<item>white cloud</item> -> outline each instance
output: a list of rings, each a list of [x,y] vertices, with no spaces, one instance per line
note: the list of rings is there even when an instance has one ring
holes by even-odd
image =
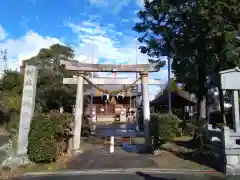
[[[119,13],[123,8],[129,5],[132,1],[133,0],[120,0],[122,1],[118,1],[118,2],[113,10],[115,13]]]
[[[128,6],[133,3],[139,6],[140,8],[143,7],[144,4],[144,0],[88,0],[91,5],[101,6],[105,6],[106,8],[110,8],[112,9],[114,13],[119,13],[123,8]]]
[[[148,59],[147,55],[142,54],[138,48],[137,50],[138,43],[135,37],[131,36],[127,36],[116,31],[113,25],[109,30],[109,26],[101,26],[97,23],[89,22],[88,23],[85,21],[79,24],[69,23],[67,26],[71,28],[73,32],[78,36],[78,40],[76,40],[76,44],[74,48],[76,51],[77,56],[76,58],[80,61],[88,62],[93,63],[99,63],[99,62],[107,64],[136,64],[136,59],[138,62],[138,64],[144,64],[148,63]],[[167,80],[167,70],[165,69],[158,72],[150,74],[150,78],[157,78],[162,80],[163,84],[165,84]],[[148,87],[151,91],[150,94],[151,100],[158,91],[159,86],[152,86],[152,85]],[[136,76],[135,73],[117,73],[117,76],[125,76],[133,78]],[[101,73],[101,76],[106,75],[106,73]],[[119,33],[120,37],[116,37]],[[102,61],[104,58],[104,62]]]
[[[89,3],[95,5],[107,5],[107,1],[105,0],[89,0]]]
[[[144,5],[144,0],[136,0],[136,3],[141,7],[145,6]]]
[[[116,31],[114,26],[110,25],[102,26],[96,23],[87,21],[83,21],[83,22],[79,24],[69,23],[68,25],[76,35],[76,39],[75,43],[72,47],[74,48],[76,55],[76,59],[83,62],[96,63],[102,62],[101,59],[106,61],[102,63],[131,64],[136,64],[136,58],[139,64],[143,64],[148,63],[148,57],[140,53],[140,52],[136,47],[138,46],[138,42],[136,41],[136,37],[121,35],[122,32]],[[8,63],[9,67],[14,69],[18,68],[22,60],[36,55],[41,48],[46,48],[56,43],[63,43],[59,39],[47,36],[42,36],[36,32],[30,30],[23,36],[16,39],[6,39],[0,43],[0,49],[8,49]],[[163,83],[166,82],[167,73],[166,70],[162,70],[159,72],[150,74],[150,78],[158,78],[162,79]],[[157,86],[149,86],[151,100],[158,91],[159,87]],[[125,76],[133,78],[136,76],[135,73],[118,73],[117,76]],[[101,73],[102,77],[105,73]]]
[[[8,39],[4,40],[6,41],[0,42],[0,49],[7,49],[8,53],[7,55],[8,57],[8,67],[14,69],[19,68],[19,64],[20,65],[22,60],[29,58],[37,54],[40,49],[42,48],[46,48],[52,45],[58,43],[62,43],[57,38],[53,38],[48,36],[42,36],[35,32],[31,30],[30,30],[23,36],[19,38],[15,39]],[[2,64],[1,67],[2,69]]]
[[[7,36],[7,34],[2,26],[0,24],[0,41],[4,40]]]
[[[87,24],[85,23],[77,24],[69,23],[68,25],[72,30],[78,36],[78,40],[77,44],[75,48],[77,51],[76,53],[87,57],[84,59],[92,59],[94,56],[96,61],[104,58],[106,63],[113,63],[114,61],[118,64],[122,64],[127,62],[130,63],[136,63],[136,58],[138,59],[138,63],[148,63],[148,59],[146,55],[141,54],[137,47],[138,42],[137,42],[135,37],[124,36],[122,32],[115,31],[115,29],[109,29],[109,27],[102,27],[98,24],[94,24],[91,22]],[[120,43],[121,39],[122,37],[127,44]],[[121,38],[116,38],[116,35],[119,35]],[[114,33],[112,38],[111,35],[112,33]]]

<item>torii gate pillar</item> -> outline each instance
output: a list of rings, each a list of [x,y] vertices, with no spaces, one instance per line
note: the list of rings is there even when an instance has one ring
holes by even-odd
[[[150,105],[149,100],[148,83],[148,72],[140,72],[141,78],[141,90],[142,96],[143,112],[143,116],[144,128],[144,132],[146,143],[146,145],[150,145],[151,143],[151,138],[149,129],[150,113]]]
[[[82,74],[83,76],[83,72],[79,73],[78,72],[77,81],[77,88],[76,103],[74,120],[75,120],[74,126],[74,130],[73,135],[74,133],[73,142],[73,151],[76,152],[80,152],[81,134],[82,121],[83,115],[83,99],[84,91],[83,87],[84,81]]]

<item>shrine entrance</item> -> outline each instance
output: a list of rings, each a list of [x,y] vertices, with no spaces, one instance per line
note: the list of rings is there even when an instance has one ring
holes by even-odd
[[[132,90],[136,85],[141,85],[141,92],[143,111],[144,132],[146,144],[149,145],[151,144],[151,140],[149,130],[150,111],[148,89],[148,84],[160,85],[159,81],[153,80],[148,80],[148,73],[159,71],[154,65],[150,64],[126,65],[104,64],[94,64],[80,63],[74,60],[69,61],[61,60],[61,65],[64,65],[66,69],[73,72],[77,77],[73,78],[64,78],[63,83],[66,84],[77,84],[77,91],[76,104],[74,128],[73,147],[73,151],[77,151],[80,150],[80,139],[81,129],[83,114],[83,106],[84,84],[92,86],[98,90],[98,91],[107,95],[107,99],[115,100],[116,96],[124,92],[125,93]],[[95,78],[91,78],[85,73],[89,72],[124,72],[139,73],[140,75],[139,79],[134,80],[126,79],[128,78],[123,79]],[[96,112],[103,113],[115,113],[116,109],[116,105],[114,103],[110,103],[105,107],[96,107],[96,108],[93,114]],[[121,89],[113,90],[108,90],[101,87],[98,85],[119,85],[127,85]],[[91,118],[92,121],[94,121],[94,114]],[[94,109],[89,109],[92,111]]]

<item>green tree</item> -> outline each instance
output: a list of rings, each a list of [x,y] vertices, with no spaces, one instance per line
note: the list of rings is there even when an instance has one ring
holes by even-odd
[[[39,77],[37,85],[37,95],[36,100],[41,106],[44,111],[50,111],[48,110],[58,109],[62,107],[67,111],[71,111],[71,105],[74,103],[76,87],[73,85],[63,85],[62,82],[63,78],[66,77],[72,76],[72,74],[60,65],[60,60],[64,59],[65,60],[72,60],[74,56],[74,51],[70,47],[56,44],[47,49],[41,49],[37,55],[27,60],[24,60],[24,64],[37,65],[39,68]]]
[[[5,92],[11,93],[12,94],[16,94],[20,95],[22,93],[23,77],[19,72],[15,71],[14,71],[9,70],[5,71],[3,76],[0,82],[0,91]]]
[[[207,93],[208,87],[207,77],[210,77],[212,87],[216,86],[220,91],[222,113],[223,111],[223,98],[220,86],[218,74],[220,70],[231,68],[239,64],[239,43],[236,39],[236,34],[238,30],[239,20],[239,10],[240,2],[233,0],[221,0],[217,1],[209,0],[205,1],[201,0],[190,2],[162,1],[152,0],[154,1],[145,1],[145,8],[139,12],[138,15],[142,22],[138,23],[134,28],[137,32],[144,33],[139,39],[144,45],[142,52],[151,55],[159,56],[164,55],[169,56],[173,58],[172,68],[177,81],[184,84],[187,90],[196,94],[199,101],[197,106],[200,107],[200,102]],[[160,59],[156,62],[162,63]]]
[[[149,62],[156,64],[159,68],[163,67],[166,63],[162,56],[167,56],[169,59],[172,55],[172,53],[171,42],[174,36],[174,32],[171,26],[165,26],[164,22],[166,18],[173,18],[168,16],[169,7],[165,6],[163,6],[161,1],[154,1],[150,2],[149,0],[145,1],[144,9],[139,11],[138,14],[139,19],[143,21],[136,24],[133,29],[137,32],[141,34],[141,35],[138,39],[141,44],[142,42],[142,46],[140,46],[140,49],[142,53],[146,54],[150,57]]]

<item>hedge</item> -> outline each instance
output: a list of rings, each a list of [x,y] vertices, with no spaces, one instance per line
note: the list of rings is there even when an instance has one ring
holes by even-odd
[[[62,149],[61,145],[59,148],[59,143],[61,144],[63,142],[67,142],[68,140],[71,136],[70,134],[71,130],[69,126],[69,123],[71,119],[69,115],[67,114],[62,114],[54,112],[49,113],[51,114],[37,114],[34,116],[32,121],[28,139],[29,140],[28,151],[28,156],[30,160],[36,163],[48,163],[52,162],[56,160],[59,153]]]
[[[178,136],[180,136],[180,132],[179,125],[180,119],[178,119],[178,117],[174,115],[165,114],[153,113],[150,117],[150,131],[151,135],[154,139],[154,148],[157,148],[158,146],[163,144],[169,141]]]

